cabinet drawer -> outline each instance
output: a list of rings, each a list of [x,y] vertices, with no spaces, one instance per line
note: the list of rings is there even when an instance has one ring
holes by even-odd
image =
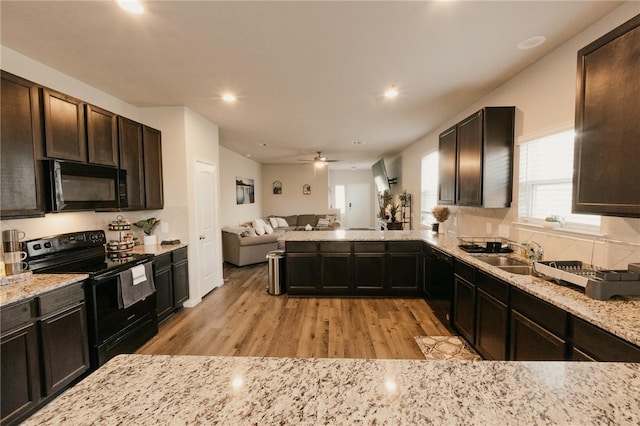
[[[73,306],[79,302],[83,302],[85,298],[84,295],[84,282],[79,282],[47,293],[39,296],[39,312],[41,316],[44,316],[55,312],[67,307]]]
[[[329,252],[350,253],[351,251],[351,242],[347,241],[341,241],[337,242],[320,242],[320,252]]]
[[[577,318],[573,318],[573,344],[590,357],[598,361],[617,362],[640,362],[640,348],[628,342],[621,339],[614,335],[591,324]]]
[[[456,259],[454,262],[454,273],[459,276],[463,278],[469,282],[475,284],[476,276],[475,278],[476,273],[476,269],[472,266],[460,261]]]
[[[31,322],[34,315],[34,299],[30,299],[7,307],[2,307],[0,310],[0,325],[1,333],[4,333],[20,327]]]
[[[508,293],[509,285],[506,283],[492,276],[479,271],[477,274],[477,287],[504,303],[508,303]]]
[[[182,261],[186,261],[188,257],[188,252],[186,247],[185,247],[171,252],[172,259],[173,263],[177,263]]]
[[[564,338],[567,333],[567,313],[563,310],[552,305],[544,301],[515,288],[512,288],[511,301],[511,307],[515,310],[527,317],[535,321],[535,322],[559,336]]]
[[[388,247],[389,252],[402,252],[421,253],[421,248],[422,242],[416,241],[402,241],[398,242],[394,241],[395,242],[390,242]]]
[[[385,242],[354,242],[354,253],[362,253],[366,252],[371,253],[383,253],[385,250]]]
[[[308,253],[317,251],[317,246],[316,242],[308,241],[289,241],[285,242],[286,252],[291,252]]]
[[[164,270],[165,269],[170,267],[172,262],[172,257],[170,253],[167,253],[162,255],[156,256],[155,260],[154,258],[155,263],[155,267],[156,271]]]

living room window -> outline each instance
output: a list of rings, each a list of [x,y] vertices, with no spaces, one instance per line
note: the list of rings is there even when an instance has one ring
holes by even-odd
[[[574,131],[570,130],[525,142],[520,145],[519,182],[519,195],[518,210],[520,221],[533,224],[544,225],[545,219],[555,216],[559,218],[563,227],[581,229],[587,231],[599,231],[601,217],[597,215],[571,214],[573,161],[574,149]]]
[[[438,197],[438,152],[436,151],[423,157],[421,167],[421,207],[420,224],[429,227],[435,220],[431,212],[433,208],[437,205]]]

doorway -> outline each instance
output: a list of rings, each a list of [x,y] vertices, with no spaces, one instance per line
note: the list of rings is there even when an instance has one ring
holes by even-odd
[[[346,228],[354,229],[361,228],[367,229],[371,227],[371,186],[367,183],[351,183],[345,185],[345,218],[343,219]]]
[[[198,256],[197,275],[200,293],[198,297],[203,297],[222,282],[222,260],[220,254],[220,245],[217,221],[217,179],[216,166],[196,160],[195,168],[196,196],[196,230],[198,238]]]

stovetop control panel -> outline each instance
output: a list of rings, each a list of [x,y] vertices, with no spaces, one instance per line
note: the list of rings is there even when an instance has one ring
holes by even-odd
[[[24,243],[25,249],[29,258],[35,258],[73,250],[104,246],[106,242],[105,232],[101,230],[87,231],[63,234],[27,241]]]

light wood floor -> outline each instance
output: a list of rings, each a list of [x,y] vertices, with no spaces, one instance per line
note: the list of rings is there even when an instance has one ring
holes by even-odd
[[[362,358],[379,359],[423,359],[413,337],[421,335],[451,335],[451,331],[437,319],[434,309],[444,309],[437,306],[433,308],[421,298],[301,298],[269,295],[266,291],[267,281],[267,264],[237,268],[225,264],[225,285],[212,291],[197,307],[183,309],[160,325],[159,334],[138,350],[138,354],[174,354],[244,356]]]

